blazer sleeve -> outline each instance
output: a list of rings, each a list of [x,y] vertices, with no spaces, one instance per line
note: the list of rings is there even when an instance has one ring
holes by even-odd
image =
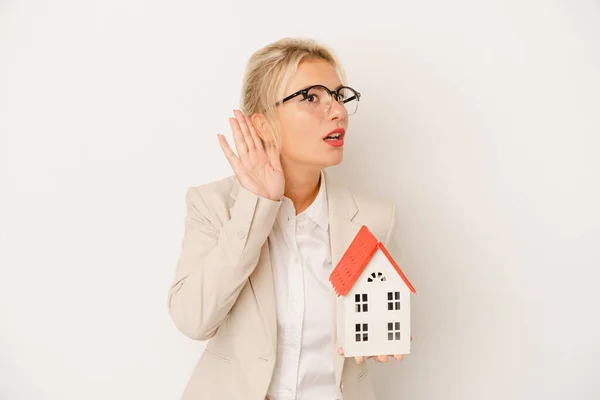
[[[197,187],[190,187],[186,194],[186,207],[185,230],[174,279],[169,290],[168,308],[175,325],[185,335],[196,340],[206,340],[212,337],[231,309],[241,291],[257,264],[262,246],[267,239],[281,205],[281,201],[275,201],[256,195],[241,186],[228,221],[224,224],[210,221],[210,213],[207,205]]]

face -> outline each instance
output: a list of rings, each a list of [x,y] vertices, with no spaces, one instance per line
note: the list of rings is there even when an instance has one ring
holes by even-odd
[[[281,160],[284,167],[319,169],[339,164],[343,157],[343,146],[345,131],[348,126],[348,116],[345,107],[333,98],[329,111],[325,114],[316,113],[309,103],[312,99],[306,99],[301,95],[282,103],[279,107],[282,145],[281,152]],[[299,66],[297,72],[290,81],[286,88],[284,97],[309,86],[319,84],[333,90],[341,86],[342,82],[335,69],[331,64],[323,60],[305,60]],[[324,139],[335,129],[341,130],[341,136],[338,140]]]

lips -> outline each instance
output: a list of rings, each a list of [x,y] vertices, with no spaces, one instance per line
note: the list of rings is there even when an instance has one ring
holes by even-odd
[[[324,142],[330,146],[335,147],[339,147],[343,146],[344,143],[345,129],[341,128],[337,128],[328,133],[327,135],[323,137]]]
[[[323,140],[342,140],[345,135],[345,129],[343,128],[336,128],[323,137]]]

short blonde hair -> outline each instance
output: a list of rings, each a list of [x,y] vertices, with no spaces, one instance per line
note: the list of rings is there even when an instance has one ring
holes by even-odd
[[[292,38],[284,38],[267,45],[253,53],[248,62],[243,81],[240,107],[243,113],[249,116],[258,113],[264,114],[278,136],[279,131],[276,104],[283,99],[285,89],[290,80],[297,71],[299,65],[302,61],[319,59],[328,62],[335,68],[344,85],[346,81],[345,72],[332,50],[312,39]]]

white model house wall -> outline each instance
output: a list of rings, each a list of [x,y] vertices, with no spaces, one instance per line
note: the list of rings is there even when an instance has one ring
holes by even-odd
[[[378,249],[351,289],[347,296],[338,297],[338,335],[344,349],[346,356],[366,356],[384,354],[410,354],[410,298],[411,292],[382,251]],[[360,341],[357,341],[357,335],[360,335]],[[360,330],[355,329],[360,323]],[[361,296],[357,302],[356,295]],[[391,292],[391,299],[387,299]],[[387,309],[392,306],[392,310]]]

